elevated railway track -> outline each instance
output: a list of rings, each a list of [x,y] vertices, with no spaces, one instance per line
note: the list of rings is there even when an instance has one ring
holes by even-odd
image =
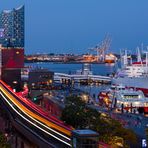
[[[38,108],[35,104],[20,96],[19,96],[11,90],[11,88],[7,86],[4,82],[0,80],[0,92],[1,100],[0,100],[6,107],[10,117],[13,125],[16,129],[20,130],[21,133],[26,135],[29,137],[33,138],[38,144],[42,148],[44,144],[47,147],[59,147],[63,148],[68,147],[72,147],[71,143],[71,133],[73,129],[73,128],[67,125],[63,122],[51,116],[47,116],[47,114],[43,111]]]

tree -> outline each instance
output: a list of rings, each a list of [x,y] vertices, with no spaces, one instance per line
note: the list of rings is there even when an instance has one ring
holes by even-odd
[[[62,113],[61,119],[66,122],[66,123],[71,125],[75,128],[83,128],[85,127],[84,123],[86,123],[85,117],[84,113],[85,115],[85,110],[84,112],[85,106],[85,102],[81,100],[81,98],[77,96],[69,96],[71,97],[67,97],[65,103],[65,108]]]
[[[5,136],[4,136],[2,132],[0,132],[0,148],[10,148],[10,146],[7,142],[7,140]]]
[[[116,139],[123,139],[124,143],[124,147],[128,147],[126,146],[132,143],[132,144],[136,144],[137,140],[137,138],[135,134],[132,130],[126,129],[124,128],[120,122],[116,120],[109,117],[108,115],[104,116],[103,116],[95,109],[88,107],[86,104],[80,97],[76,96],[70,96],[66,98],[65,103],[65,107],[62,113],[62,115],[61,119],[65,121],[66,123],[71,125],[75,128],[79,128],[80,129],[88,128],[94,130],[98,132],[100,136],[99,137],[100,141],[107,143],[112,145],[113,144],[118,140]]]
[[[111,144],[114,142],[114,137],[119,137],[123,138],[124,142],[124,147],[126,147],[131,144],[136,145],[137,143],[137,137],[136,135],[132,130],[124,128],[120,122],[116,120],[111,118],[108,116],[104,117],[101,117],[100,124],[96,124],[96,132],[97,130],[100,134],[100,140],[108,143]]]
[[[76,95],[71,95],[67,97],[65,101],[65,105],[68,106],[74,106],[77,107],[75,106],[80,107],[85,107],[86,105],[85,101],[82,100],[81,97],[80,97]]]

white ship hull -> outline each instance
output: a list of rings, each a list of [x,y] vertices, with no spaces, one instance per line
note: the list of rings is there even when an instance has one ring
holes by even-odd
[[[112,80],[112,84],[116,84],[117,85],[122,84],[127,87],[137,88],[135,89],[140,90],[142,90],[147,97],[148,95],[148,77],[119,77],[117,78],[113,78]]]

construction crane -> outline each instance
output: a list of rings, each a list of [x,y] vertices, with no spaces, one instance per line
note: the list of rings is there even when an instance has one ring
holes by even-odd
[[[103,41],[95,46],[94,48],[90,48],[88,49],[93,50],[97,52],[97,62],[101,62],[99,61],[104,62],[105,60],[105,52],[109,49],[111,42],[111,37],[108,35],[106,35]]]

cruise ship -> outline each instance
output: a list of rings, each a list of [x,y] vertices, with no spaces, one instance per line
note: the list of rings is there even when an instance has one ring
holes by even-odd
[[[136,62],[132,62],[132,60],[130,57],[130,62],[129,62],[127,54],[127,50],[124,55],[121,58],[122,68],[119,70],[117,72],[113,78],[112,79],[112,84],[118,85],[116,84],[122,84],[126,86],[126,87],[133,88],[137,90],[142,90],[145,95],[148,96],[148,52],[145,52],[145,60],[142,60],[140,54],[137,55],[137,60]]]
[[[148,98],[144,96],[143,92],[139,90],[135,90],[131,88],[126,88],[125,86],[121,85],[112,85],[110,89],[105,90],[101,92],[100,93],[98,97],[100,106],[105,106],[112,109],[116,109],[126,111],[132,111],[136,113],[136,112],[143,113],[148,113]]]

